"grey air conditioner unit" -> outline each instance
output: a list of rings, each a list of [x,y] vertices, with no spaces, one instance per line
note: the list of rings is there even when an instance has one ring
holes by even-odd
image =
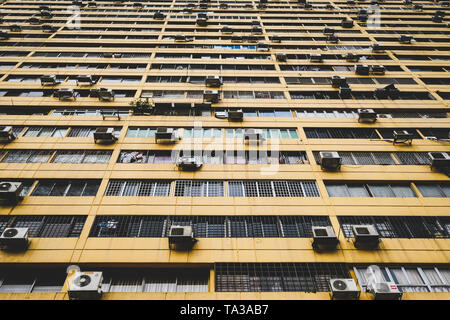
[[[243,121],[243,116],[244,114],[242,109],[233,109],[228,111],[228,120],[231,121]]]
[[[309,10],[313,8],[312,4],[308,2],[305,2],[304,4],[304,8],[306,9],[310,9]]]
[[[252,141],[261,142],[265,140],[263,133],[264,132],[260,129],[247,128],[244,132],[244,141],[248,141],[250,142]]]
[[[107,143],[112,143],[116,141],[117,139],[114,134],[114,128],[108,127],[101,127],[97,128],[93,135],[94,137],[94,142],[96,143],[100,142]]]
[[[323,62],[323,59],[322,54],[316,54],[314,53],[309,55],[310,61],[311,62],[318,63]]]
[[[173,245],[188,246],[186,247],[192,246],[195,242],[192,226],[171,225],[169,232],[168,238],[169,242],[169,246]]]
[[[406,130],[394,130],[393,133],[393,144],[399,144],[397,143],[403,144],[407,144],[411,145],[412,143],[413,138],[413,134],[409,132]]]
[[[438,169],[449,170],[450,168],[450,156],[448,153],[444,152],[429,152],[428,155],[431,160],[431,165],[432,169],[433,167]]]
[[[16,138],[13,132],[13,127],[11,126],[0,126],[0,143],[8,143],[12,141]]]
[[[50,11],[51,10],[49,6],[45,5],[40,5],[39,8],[39,10],[43,11],[42,10]]]
[[[203,93],[203,101],[206,102],[217,103],[220,99],[220,94],[218,90],[204,90]]]
[[[82,1],[76,0],[71,2],[73,3],[72,4],[75,6],[83,6],[83,5]]]
[[[368,14],[366,13],[359,13],[357,16],[358,21],[362,22],[366,22],[368,19]]]
[[[44,75],[40,77],[41,85],[44,86],[48,86],[46,85],[52,86],[56,85],[60,83],[56,78],[56,75]]]
[[[380,44],[376,43],[374,43],[370,46],[372,50],[375,53],[384,53],[385,51],[384,47]]]
[[[331,298],[334,299],[355,300],[359,299],[360,291],[357,287],[356,283],[354,279],[350,278],[336,279],[330,279]]]
[[[387,99],[389,95],[388,91],[384,88],[376,88],[374,91],[375,96],[380,99]]]
[[[323,30],[323,34],[327,35],[331,35],[335,33],[335,32],[334,28],[326,27]]]
[[[356,65],[355,68],[355,73],[358,75],[369,75],[370,69],[371,68],[367,65]]]
[[[347,99],[351,98],[351,89],[348,85],[344,85],[339,87],[339,95],[341,99]]]
[[[187,171],[195,171],[201,168],[203,164],[200,160],[195,157],[179,157],[176,162],[177,167],[182,170]]]
[[[233,29],[229,26],[223,26],[221,30],[222,33],[227,34],[231,34],[233,33]]]
[[[272,36],[271,35],[270,39],[272,42],[277,43],[281,43],[281,41],[282,41],[280,36],[276,35]]]
[[[27,249],[29,245],[28,233],[29,229],[27,228],[6,228],[0,236],[0,246],[4,249],[8,250],[21,249]]]
[[[57,28],[52,26],[53,25],[45,24],[41,26],[43,32],[52,32],[56,31]]]
[[[161,140],[164,140],[162,141],[172,143],[178,140],[178,137],[174,128],[172,128],[158,127],[155,133],[155,143],[157,143]]]
[[[35,17],[37,16],[33,16],[27,21],[32,25],[38,25],[42,23],[40,19],[41,18]]]
[[[243,42],[243,37],[241,36],[232,36],[231,38],[231,42]]]
[[[196,23],[199,26],[203,26],[203,27],[207,26],[207,19],[205,18],[197,18]]]
[[[345,19],[341,21],[341,27],[344,28],[351,28],[355,25],[354,24],[353,20],[349,20]]]
[[[183,42],[187,41],[187,39],[185,35],[175,35],[174,40],[176,42]]]
[[[341,76],[332,76],[331,83],[333,88],[339,88],[339,87],[347,85],[347,82],[345,77]]]
[[[387,282],[374,283],[367,286],[367,291],[372,294],[375,300],[397,300],[401,299],[402,295],[402,291],[401,293],[397,285],[393,282],[389,282],[385,281]]]
[[[338,36],[337,36],[333,34],[332,35],[328,35],[326,39],[327,42],[336,44],[337,42],[338,44],[339,40]]]
[[[205,81],[205,86],[210,87],[220,87],[222,85],[222,81],[221,77],[217,76],[206,76]]]
[[[401,35],[399,38],[399,42],[402,44],[410,44],[415,41],[413,37],[414,36],[408,35]]]
[[[441,1],[440,3],[442,7],[450,7],[450,2],[448,1]]]
[[[421,4],[414,4],[413,9],[418,11],[422,11],[423,9],[423,5]]]
[[[259,26],[253,26],[251,32],[255,34],[262,34],[262,28]]]
[[[445,17],[439,15],[435,15],[432,17],[432,21],[436,23],[441,23],[443,22],[443,18]]]
[[[378,75],[385,75],[386,68],[382,65],[373,65],[375,66],[371,66],[370,71],[371,74]]]
[[[275,56],[276,56],[276,60],[280,62],[286,62],[287,60],[287,55],[284,53],[276,53]]]
[[[12,25],[10,25],[10,31],[13,32],[20,32],[22,31],[22,27],[20,25],[14,24]]]
[[[200,3],[199,6],[200,9],[207,9],[208,8],[208,4],[206,3]]]
[[[60,101],[64,101],[72,99],[74,100],[76,99],[74,90],[72,89],[59,89],[55,94],[59,99]]]
[[[20,195],[23,189],[23,185],[21,182],[17,182],[1,181],[0,184],[0,200],[1,200],[3,204],[10,205],[14,205],[16,204],[24,198]]]
[[[110,89],[100,88],[98,91],[98,97],[100,101],[113,101],[115,96],[114,91],[113,91]]]
[[[161,20],[165,19],[165,15],[159,11],[158,11],[154,13],[153,18],[155,20]]]
[[[380,240],[379,234],[374,225],[353,225],[352,230],[355,238],[354,243],[355,247],[358,248],[374,249],[378,247]]]
[[[219,119],[224,119],[228,118],[227,112],[225,111],[215,111],[214,114],[215,117]]]
[[[340,169],[342,162],[342,158],[340,157],[338,152],[330,151],[323,151],[319,152],[319,159],[321,167],[324,170],[336,171]]]
[[[312,245],[315,250],[334,250],[339,242],[334,231],[332,226],[312,226],[313,241]]]
[[[1,30],[0,33],[0,40],[8,40],[10,37],[7,31],[3,30]]]
[[[97,82],[95,81],[94,81],[91,75],[79,75],[78,77],[77,75],[76,81],[78,86],[91,86],[95,84]]]
[[[79,271],[72,276],[72,280],[69,284],[68,293],[70,300],[96,300],[101,299],[102,293],[101,289],[103,280],[103,272],[83,272]]]
[[[377,120],[377,113],[373,110],[375,109],[362,108],[357,110],[358,114],[358,122],[369,123],[375,123]]]
[[[41,17],[45,19],[51,19],[53,16],[50,11],[46,10],[41,10],[40,13]]]
[[[143,4],[139,2],[134,2],[133,5],[133,7],[138,8],[143,8]]]
[[[269,51],[269,44],[266,42],[261,41],[260,43],[259,41],[256,47],[256,50],[259,51]]]
[[[96,8],[97,6],[96,2],[95,1],[92,1],[88,2],[88,7],[92,8]]]
[[[220,3],[219,8],[222,9],[228,9],[228,4],[226,3]]]

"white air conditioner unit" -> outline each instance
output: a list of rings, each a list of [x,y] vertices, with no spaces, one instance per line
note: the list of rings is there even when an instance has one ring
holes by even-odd
[[[16,138],[13,132],[13,127],[11,126],[0,126],[0,143],[7,143],[12,141]]]
[[[450,167],[450,156],[448,153],[444,152],[429,152],[428,154],[431,160],[431,166],[436,168],[439,169],[449,169]]]
[[[2,248],[7,250],[14,249],[26,249],[29,245],[28,234],[29,228],[6,228],[2,233],[0,237],[0,244]]]
[[[359,109],[357,110],[359,118],[358,117],[358,122],[363,122],[372,123],[376,122],[377,118],[377,113],[373,110],[375,109],[369,109],[363,108],[365,109]]]
[[[69,285],[68,294],[70,300],[97,300],[101,298],[102,294],[102,290],[101,290],[103,279],[103,272],[80,272],[75,273],[71,278],[71,282]]]
[[[401,293],[397,285],[393,282],[389,282],[385,281],[387,282],[374,283],[370,284],[367,285],[367,291],[373,294],[375,300],[397,300],[401,299],[402,295],[402,291]]]
[[[21,193],[23,189],[23,184],[20,182],[1,181],[0,184],[0,200],[5,204],[17,204],[22,198]]]
[[[386,69],[383,65],[375,65],[370,68],[370,72],[375,75],[385,75]]]
[[[75,93],[73,89],[60,89],[56,92],[56,96],[60,99],[58,100],[63,101],[73,99],[75,100]]]
[[[186,246],[192,246],[195,241],[192,226],[188,226],[172,225],[170,228],[168,237],[169,241],[169,246],[173,244],[177,245]]]
[[[193,171],[197,170],[201,168],[203,163],[201,161],[194,157],[179,157],[176,162],[176,164],[181,170],[188,171]]]
[[[116,141],[117,139],[114,134],[114,128],[110,127],[101,127],[97,128],[93,135],[94,137],[94,142],[97,143],[98,143],[98,141],[106,143],[106,142],[111,143]]]
[[[322,54],[310,54],[310,61],[316,63],[323,62]]]
[[[330,279],[330,286],[332,294],[332,299],[358,299],[360,295],[360,291],[357,287],[355,280],[351,278],[345,278],[343,279]]]
[[[355,239],[354,243],[355,247],[360,248],[364,248],[373,249],[379,246],[380,238],[379,234],[374,225],[352,225],[352,229]]]
[[[100,101],[113,101],[114,99],[115,94],[114,93],[111,89],[100,88],[98,91],[98,97]]]
[[[314,249],[324,249],[328,250],[335,249],[337,244],[340,242],[337,238],[332,226],[312,226],[313,241],[312,245]]]
[[[263,41],[259,42],[258,43],[256,47],[256,50],[259,51],[265,51],[263,52],[269,51],[269,44],[266,42],[261,42]]]
[[[342,161],[342,159],[339,155],[338,152],[328,151],[320,151],[319,153],[319,157],[321,168],[323,169],[335,171],[340,169]]]
[[[56,75],[42,75],[40,79],[42,87],[43,86],[49,85],[52,86],[59,84],[59,83],[56,79]]]
[[[76,81],[78,86],[90,86],[94,84],[95,84],[95,82],[92,77],[91,75],[79,75],[78,77],[77,75]]]

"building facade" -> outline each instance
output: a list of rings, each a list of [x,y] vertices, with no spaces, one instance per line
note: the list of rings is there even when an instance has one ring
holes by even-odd
[[[352,279],[361,293],[358,299],[374,299],[368,266],[379,266],[379,281],[398,288],[402,299],[450,299],[450,123],[449,119],[450,79],[449,31],[445,16],[450,10],[447,1],[257,1],[253,0],[81,1],[5,1],[1,3],[0,78],[0,120],[2,145],[0,151],[0,228],[3,249],[0,253],[0,299],[69,299],[72,271],[102,272],[101,299],[335,299],[329,279]],[[184,229],[188,236],[178,237],[175,229]],[[13,247],[26,241],[22,251]]]

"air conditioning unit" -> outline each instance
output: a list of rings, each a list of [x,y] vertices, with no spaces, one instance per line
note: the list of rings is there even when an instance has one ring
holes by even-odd
[[[193,171],[197,170],[201,168],[203,163],[201,161],[194,157],[179,157],[176,162],[176,166],[177,165],[179,169],[186,171]]]
[[[83,5],[82,1],[76,0],[71,2],[73,3],[72,4],[75,6],[82,6]]]
[[[8,40],[10,37],[7,31],[3,30],[1,30],[0,33],[0,40]]]
[[[402,44],[412,44],[410,43],[415,42],[413,36],[409,35],[401,35],[399,38],[399,42]]]
[[[78,86],[91,86],[96,83],[93,79],[91,75],[79,75],[78,77],[77,75],[76,81]]]
[[[359,13],[357,16],[358,21],[362,22],[366,22],[368,19],[368,14],[366,13]]]
[[[256,50],[259,51],[269,51],[269,44],[266,42],[261,41],[260,43],[259,41],[256,47]]]
[[[69,300],[96,300],[100,299],[102,295],[102,291],[101,289],[103,280],[103,276],[102,272],[83,272],[79,271],[73,275],[73,279],[69,286],[68,290]]]
[[[276,35],[272,36],[271,35],[270,39],[272,42],[277,43],[281,43],[281,41],[282,41],[280,36]]]
[[[385,51],[384,47],[380,44],[376,43],[372,43],[374,44],[371,44],[372,51],[375,53],[384,53]]]
[[[100,101],[113,101],[114,99],[115,94],[114,93],[111,89],[100,88],[98,91],[98,97]]]
[[[331,83],[333,88],[339,88],[339,87],[347,85],[347,82],[345,77],[341,76],[332,76]]]
[[[414,135],[406,130],[394,130],[393,133],[393,144],[401,143],[404,144],[412,144],[413,136]]]
[[[284,53],[276,53],[276,60],[280,62],[286,62],[287,60],[287,55]]]
[[[208,4],[206,3],[200,3],[199,6],[200,9],[207,9],[208,8]]]
[[[220,87],[222,85],[222,81],[221,77],[217,76],[206,76],[205,81],[205,85],[209,87]]]
[[[229,26],[223,26],[221,31],[223,32],[221,33],[227,34],[231,34],[233,33],[233,29]]]
[[[10,25],[10,31],[13,32],[20,32],[22,31],[22,27],[20,25],[14,24],[12,25]]]
[[[133,7],[138,8],[143,8],[143,4],[139,2],[134,2],[133,5]]]
[[[228,118],[228,115],[226,111],[215,111],[214,114],[215,117],[219,119],[224,119]]]
[[[243,116],[244,114],[242,109],[232,109],[228,111],[228,120],[233,121],[243,121]]]
[[[335,32],[334,28],[326,27],[323,30],[323,34],[327,35],[331,35],[335,33]]]
[[[304,8],[307,9],[312,9],[313,7],[311,3],[307,2],[304,3]]]
[[[343,19],[341,22],[341,27],[344,28],[351,28],[355,25],[354,24],[353,20],[351,20]]]
[[[42,23],[40,19],[41,18],[35,17],[37,16],[33,16],[27,21],[32,25],[38,25]]]
[[[359,109],[357,110],[358,114],[358,122],[372,123],[376,122],[377,118],[377,113],[373,110],[375,109],[369,109],[365,108],[363,109]]]
[[[354,299],[358,299],[360,295],[360,291],[357,287],[355,280],[351,278],[345,278],[341,279],[330,279],[330,286],[332,294],[332,299],[348,299],[346,300]]]
[[[244,140],[247,141],[254,141],[261,142],[265,140],[263,133],[264,132],[260,129],[247,128],[244,132]]]
[[[222,9],[228,9],[228,4],[224,3],[220,3],[219,8]]]
[[[328,35],[326,39],[327,42],[336,44],[337,42],[338,44],[339,40],[338,36],[337,36],[333,34],[332,35]]]
[[[60,89],[55,93],[57,97],[58,97],[60,101],[63,101],[73,99],[75,100],[75,93],[73,89]]]
[[[352,225],[352,229],[355,239],[354,243],[355,247],[360,248],[374,249],[378,247],[380,240],[379,234],[374,225]]]
[[[203,93],[203,101],[206,102],[217,103],[220,99],[220,94],[218,90],[204,90]]]
[[[423,9],[423,5],[421,4],[414,4],[413,8],[415,9],[413,10],[422,11]]]
[[[163,140],[166,142],[174,142],[178,140],[175,129],[174,128],[170,128],[158,127],[155,133],[155,143],[158,143],[158,141]]]
[[[153,19],[157,20],[161,20],[165,19],[165,15],[162,12],[158,11],[154,13],[153,18]]]
[[[262,28],[259,26],[253,26],[251,32],[255,34],[262,34]]]
[[[380,282],[382,283],[378,283],[368,284],[367,289],[367,291],[373,294],[375,300],[397,300],[401,299],[402,295],[402,291],[401,293],[397,285],[393,282]]]
[[[443,21],[443,16],[435,15],[432,17],[432,21],[436,23],[442,23]]]
[[[0,143],[7,143],[12,141],[16,138],[13,132],[13,127],[11,126],[0,126]]]
[[[382,65],[375,65],[370,68],[370,72],[375,75],[385,75],[386,68]]]
[[[412,5],[412,0],[404,0],[404,5]]]
[[[0,237],[0,244],[3,249],[24,249],[28,248],[29,244],[28,234],[29,228],[6,228],[3,232]]]
[[[52,27],[54,26],[47,24],[42,25],[41,27],[44,33],[45,32],[52,32],[56,31],[56,27]]]
[[[318,63],[323,62],[323,59],[322,54],[316,54],[314,53],[309,55],[310,61],[311,62]]]
[[[175,35],[174,40],[176,42],[183,42],[187,41],[187,39],[185,35]]]
[[[40,79],[42,87],[48,85],[53,86],[58,84],[61,83],[56,80],[56,75],[42,75]]]
[[[45,19],[51,19],[53,16],[49,10],[41,10],[40,13],[41,17]]]
[[[247,38],[247,42],[252,43],[257,43],[259,40],[257,36],[255,35],[248,35]]]
[[[334,250],[339,242],[335,234],[332,226],[312,226],[313,241],[312,245],[315,250],[325,249],[326,250]]]
[[[339,94],[341,99],[346,99],[351,98],[351,88],[347,85],[343,86],[340,86],[339,89]]]
[[[243,42],[243,37],[241,36],[232,36],[231,39],[232,42]]]
[[[196,23],[197,25],[202,26],[207,26],[207,19],[205,18],[197,18]]]
[[[92,8],[96,8],[97,6],[96,2],[92,1],[88,2],[88,7]]]
[[[355,73],[358,75],[369,75],[370,69],[371,68],[367,65],[356,65],[355,68]]]
[[[320,164],[322,169],[324,169],[332,171],[336,171],[340,169],[342,163],[342,159],[339,155],[338,152],[330,151],[323,151],[319,152],[319,158]]]
[[[192,245],[195,241],[192,226],[186,226],[172,225],[170,228],[168,238],[170,247],[173,244],[177,245],[188,246]]]
[[[434,167],[438,169],[449,169],[450,167],[450,156],[448,153],[444,152],[429,152],[428,155],[430,157],[431,161],[431,167]]]
[[[111,143],[115,142],[117,139],[114,134],[114,128],[108,127],[100,127],[98,128],[97,128],[93,135],[94,137],[94,142],[97,143],[100,141],[106,143],[106,142]]]

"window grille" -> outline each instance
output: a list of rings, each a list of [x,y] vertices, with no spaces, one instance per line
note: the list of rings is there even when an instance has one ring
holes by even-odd
[[[224,181],[213,181],[191,180],[175,180],[175,191],[174,196],[204,197],[224,197]]]
[[[106,191],[105,196],[169,196],[171,182],[162,180],[161,181],[149,180],[110,180],[107,187]]]
[[[306,197],[319,197],[320,194],[315,181],[296,181],[298,180],[268,181],[263,180],[253,181],[246,180],[242,181],[228,181],[228,195],[232,197]]]
[[[416,197],[415,193],[412,189],[409,183],[358,183],[324,182],[330,197]]]
[[[371,129],[363,128],[304,128],[305,133],[307,138],[336,139],[380,139],[375,130]]]
[[[95,196],[97,192],[98,188],[100,184],[100,180],[46,180],[40,180],[30,196]]]
[[[60,292],[61,290],[67,275],[65,268],[39,268],[19,267],[12,268],[0,268],[0,293],[19,293],[42,292]]]
[[[350,277],[348,269],[345,264],[341,263],[215,263],[215,280],[216,292],[319,292],[326,292],[330,291],[329,284],[329,280],[333,278],[346,278]]]

